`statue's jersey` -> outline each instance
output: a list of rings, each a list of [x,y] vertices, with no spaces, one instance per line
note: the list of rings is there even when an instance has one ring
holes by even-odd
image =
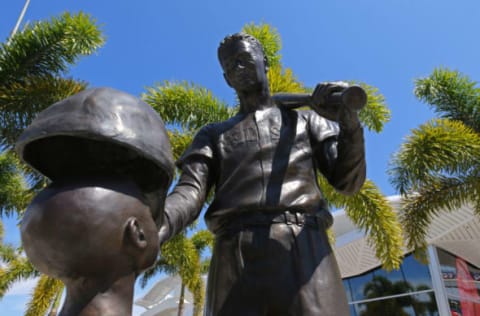
[[[183,163],[202,157],[208,159],[215,187],[214,199],[207,211],[205,217],[208,227],[214,232],[233,216],[244,212],[265,211],[280,212],[288,210],[314,214],[325,219],[327,225],[331,225],[331,217],[317,183],[316,169],[327,175],[330,167],[323,145],[325,140],[329,140],[336,145],[336,139],[340,131],[337,124],[322,117],[312,111],[296,111],[275,107],[248,113],[240,113],[226,121],[207,125],[198,132],[192,144],[178,162],[181,169]]]

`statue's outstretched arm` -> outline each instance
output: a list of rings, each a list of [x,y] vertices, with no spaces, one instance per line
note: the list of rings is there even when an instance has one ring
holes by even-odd
[[[206,199],[211,186],[209,164],[206,158],[202,157],[198,157],[198,159],[193,160],[191,159],[182,164],[182,172],[180,178],[173,191],[167,196],[165,204],[164,223],[160,230],[159,235],[161,244],[163,243],[178,233],[198,218]]]

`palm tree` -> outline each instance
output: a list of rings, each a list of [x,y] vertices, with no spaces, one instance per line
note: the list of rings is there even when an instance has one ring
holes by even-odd
[[[412,131],[393,158],[389,172],[392,184],[405,197],[400,219],[407,235],[407,246],[412,249],[417,249],[417,255],[425,257],[427,228],[433,216],[441,210],[453,211],[465,203],[471,203],[476,214],[480,217],[480,90],[475,82],[459,72],[439,67],[430,76],[416,80],[415,95],[419,100],[428,104],[439,117],[423,124]]]
[[[379,300],[367,303],[366,305],[366,309],[360,312],[360,316],[388,315],[395,316],[407,316],[408,314],[402,308],[414,305],[414,298],[408,296],[398,298]],[[413,291],[412,285],[405,281],[401,281],[393,282],[383,276],[374,276],[372,280],[364,286],[364,292],[365,298],[372,299],[392,295],[410,292]]]
[[[46,179],[21,164],[12,149],[17,138],[21,132],[31,121],[35,114],[52,104],[86,88],[87,83],[66,77],[68,70],[80,57],[91,54],[103,44],[104,40],[100,30],[94,19],[83,13],[73,14],[66,13],[58,17],[34,23],[17,32],[7,42],[0,45],[0,149],[0,216],[21,215],[35,193],[47,183]],[[23,254],[22,249],[0,243],[0,259],[7,265],[0,269],[0,299],[12,284],[22,279],[40,276]],[[63,287],[60,281],[41,275],[25,315],[45,315],[50,307],[54,316]]]
[[[141,286],[144,287],[150,278],[160,272],[164,272],[170,275],[180,275],[182,282],[177,316],[183,316],[184,304],[185,288],[189,289],[193,295],[194,303],[193,316],[199,316],[203,313],[204,289],[204,285],[201,276],[208,271],[209,258],[202,260],[202,254],[206,248],[211,248],[213,245],[213,236],[208,230],[197,230],[189,239],[185,232],[177,235],[162,246],[161,254],[155,265],[145,272],[141,279]]]
[[[193,136],[197,130],[206,124],[228,119],[235,113],[236,109],[219,100],[208,89],[184,82],[162,82],[151,87],[143,94],[143,99],[158,111],[169,127],[173,130],[171,139],[175,155],[179,156],[191,142]],[[347,197],[337,193],[323,178],[319,177],[321,187],[328,201],[335,207],[344,207],[353,222],[366,231],[370,244],[375,247],[377,256],[382,262],[386,269],[399,268],[401,261],[403,248],[402,229],[392,208],[373,182],[367,181],[361,191],[354,196]],[[298,81],[291,69],[283,67],[279,53],[281,46],[280,36],[277,31],[267,24],[248,24],[242,30],[254,36],[262,43],[270,65],[268,76],[271,93],[286,92],[306,92],[311,90]],[[370,98],[367,105],[360,114],[361,120],[368,129],[375,132],[380,132],[390,117],[390,113],[385,104],[384,99],[377,89],[362,83]]]

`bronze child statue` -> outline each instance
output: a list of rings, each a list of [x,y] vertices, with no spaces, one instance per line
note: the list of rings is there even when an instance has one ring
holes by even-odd
[[[220,45],[218,55],[227,82],[237,93],[240,103],[239,113],[226,121],[207,125],[198,132],[190,146],[176,164],[183,171],[173,191],[166,199],[164,224],[160,231],[160,243],[166,241],[197,218],[211,189],[215,188],[214,198],[205,214],[206,224],[216,237],[208,280],[205,314],[209,316],[279,316],[286,315],[309,316],[341,316],[350,314],[335,258],[325,232],[332,223],[332,217],[318,186],[316,176],[318,170],[339,192],[352,195],[362,187],[366,172],[363,130],[357,115],[358,107],[350,107],[343,104],[328,104],[331,95],[348,89],[344,83],[327,83],[318,85],[313,94],[307,98],[281,95],[274,98],[270,95],[267,77],[268,63],[260,43],[250,35],[240,33],[226,37]],[[313,110],[292,110],[301,101]],[[360,103],[367,101],[364,96]]]
[[[28,257],[39,271],[62,280],[66,287],[66,299],[61,311],[60,316],[131,316],[134,284],[139,273],[154,263],[157,257],[159,247],[158,228],[162,225],[164,200],[173,176],[173,159],[169,142],[163,122],[156,112],[141,100],[122,92],[107,88],[98,88],[84,91],[57,103],[40,113],[19,138],[16,149],[22,159],[51,180],[50,184],[36,196],[28,208],[21,223],[22,242]]]

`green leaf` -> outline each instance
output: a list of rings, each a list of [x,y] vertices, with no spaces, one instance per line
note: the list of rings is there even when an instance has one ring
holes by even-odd
[[[53,104],[85,89],[86,83],[73,80],[74,79],[66,79],[49,75],[33,76],[23,78],[23,80],[10,83],[4,86],[0,85],[0,125],[2,137],[0,141],[10,148],[12,148],[20,134],[31,122],[35,118],[36,114]]]
[[[25,316],[34,316],[45,315],[49,310],[63,291],[64,287],[63,283],[59,280],[42,275],[39,280],[32,294],[31,300],[27,305],[28,307]]]
[[[34,76],[54,76],[65,72],[71,64],[75,63],[80,56],[92,54],[97,48],[103,45],[104,39],[99,28],[89,15],[82,13],[75,14],[65,13],[61,16],[47,21],[35,22],[13,36],[9,44],[2,44],[0,48],[0,86],[5,86],[14,82],[23,81],[24,78]]]
[[[195,232],[191,238],[191,240],[200,255],[205,248],[210,248],[210,250],[213,246],[214,240],[214,236],[210,231],[206,230],[200,230],[196,232]]]
[[[440,210],[453,211],[468,203],[473,203],[476,210],[476,214],[480,217],[480,204],[478,198],[480,194],[480,169],[478,165],[475,171],[468,175],[459,177],[449,177],[440,175],[432,177],[421,186],[417,188],[417,192],[411,192],[405,195],[401,213],[400,220],[405,231],[408,248],[417,250],[417,255],[422,255],[427,246],[427,242],[426,238],[429,225],[432,219]]]
[[[36,271],[27,258],[23,256],[17,255],[14,259],[10,261],[6,267],[0,268],[0,298],[2,298],[11,286],[16,282],[30,278],[35,277],[39,275],[38,271]]]
[[[359,117],[364,126],[371,131],[377,132],[378,133],[382,131],[385,124],[390,121],[391,113],[389,109],[386,104],[384,96],[379,92],[378,88],[369,85],[364,83],[355,83],[360,85],[366,92],[368,98],[366,106],[359,112]]]
[[[446,68],[437,68],[431,75],[425,78],[415,80],[415,95],[422,101],[428,103],[433,110],[442,117],[460,121],[473,129],[478,133],[480,132],[480,88],[476,87],[477,83],[461,73],[457,71],[453,71]]]
[[[26,208],[32,196],[29,191],[26,183],[22,175],[19,161],[13,153],[5,150],[0,156],[0,210],[1,214],[10,215],[14,212]]]
[[[202,273],[204,273],[205,263],[201,259],[201,251],[213,242],[213,237],[209,231],[197,231],[191,238],[187,238],[184,232],[175,236],[161,247],[161,256],[154,266],[145,272],[141,279],[141,285],[145,286],[149,278],[159,272],[165,272],[171,275],[177,274],[181,277],[182,281],[190,291],[194,297],[194,315],[200,315],[203,306],[204,296],[204,283],[202,279]]]
[[[243,27],[242,32],[249,34],[253,36],[262,44],[265,55],[267,57],[270,67],[280,66],[281,55],[278,53],[281,49],[281,41],[280,36],[277,30],[268,24],[262,23],[257,25],[253,23],[248,24]]]
[[[373,182],[367,180],[359,192],[352,196],[345,196],[335,191],[326,181],[322,176],[318,179],[321,184],[322,191],[329,202],[337,207],[344,207],[347,215],[355,225],[364,231],[367,237],[367,241],[375,250],[376,257],[382,262],[383,268],[387,270],[398,269],[401,263],[403,256],[403,241],[402,228],[395,212],[393,208]]]
[[[288,68],[284,69],[279,65],[275,65],[269,69],[267,75],[269,82],[270,88],[269,86],[271,94],[278,93],[302,93],[306,92],[306,90],[302,83],[295,77],[292,70]]]
[[[400,149],[392,158],[388,172],[390,176],[390,180],[396,189],[402,194],[412,191],[416,191],[427,181],[432,177],[436,177],[442,174],[462,174],[466,172],[474,166],[478,165],[480,154],[480,135],[459,121],[453,121],[446,119],[435,119],[412,130],[412,134],[406,138]]]
[[[433,216],[441,210],[452,211],[467,203],[473,206],[476,214],[480,217],[480,159],[480,91],[475,82],[459,72],[439,67],[430,76],[416,80],[415,95],[422,101],[427,103],[441,117],[421,125],[412,131],[390,162],[389,173],[391,182],[404,198],[400,219],[405,230],[408,247],[415,250],[417,256],[425,257],[427,242],[426,238],[429,225]]]
[[[194,131],[209,123],[226,120],[233,115],[234,110],[212,95],[210,91],[204,88],[185,82],[166,82],[147,88],[147,92],[142,95],[142,99],[156,110],[163,119],[165,123],[172,127],[178,126],[187,131]]]

